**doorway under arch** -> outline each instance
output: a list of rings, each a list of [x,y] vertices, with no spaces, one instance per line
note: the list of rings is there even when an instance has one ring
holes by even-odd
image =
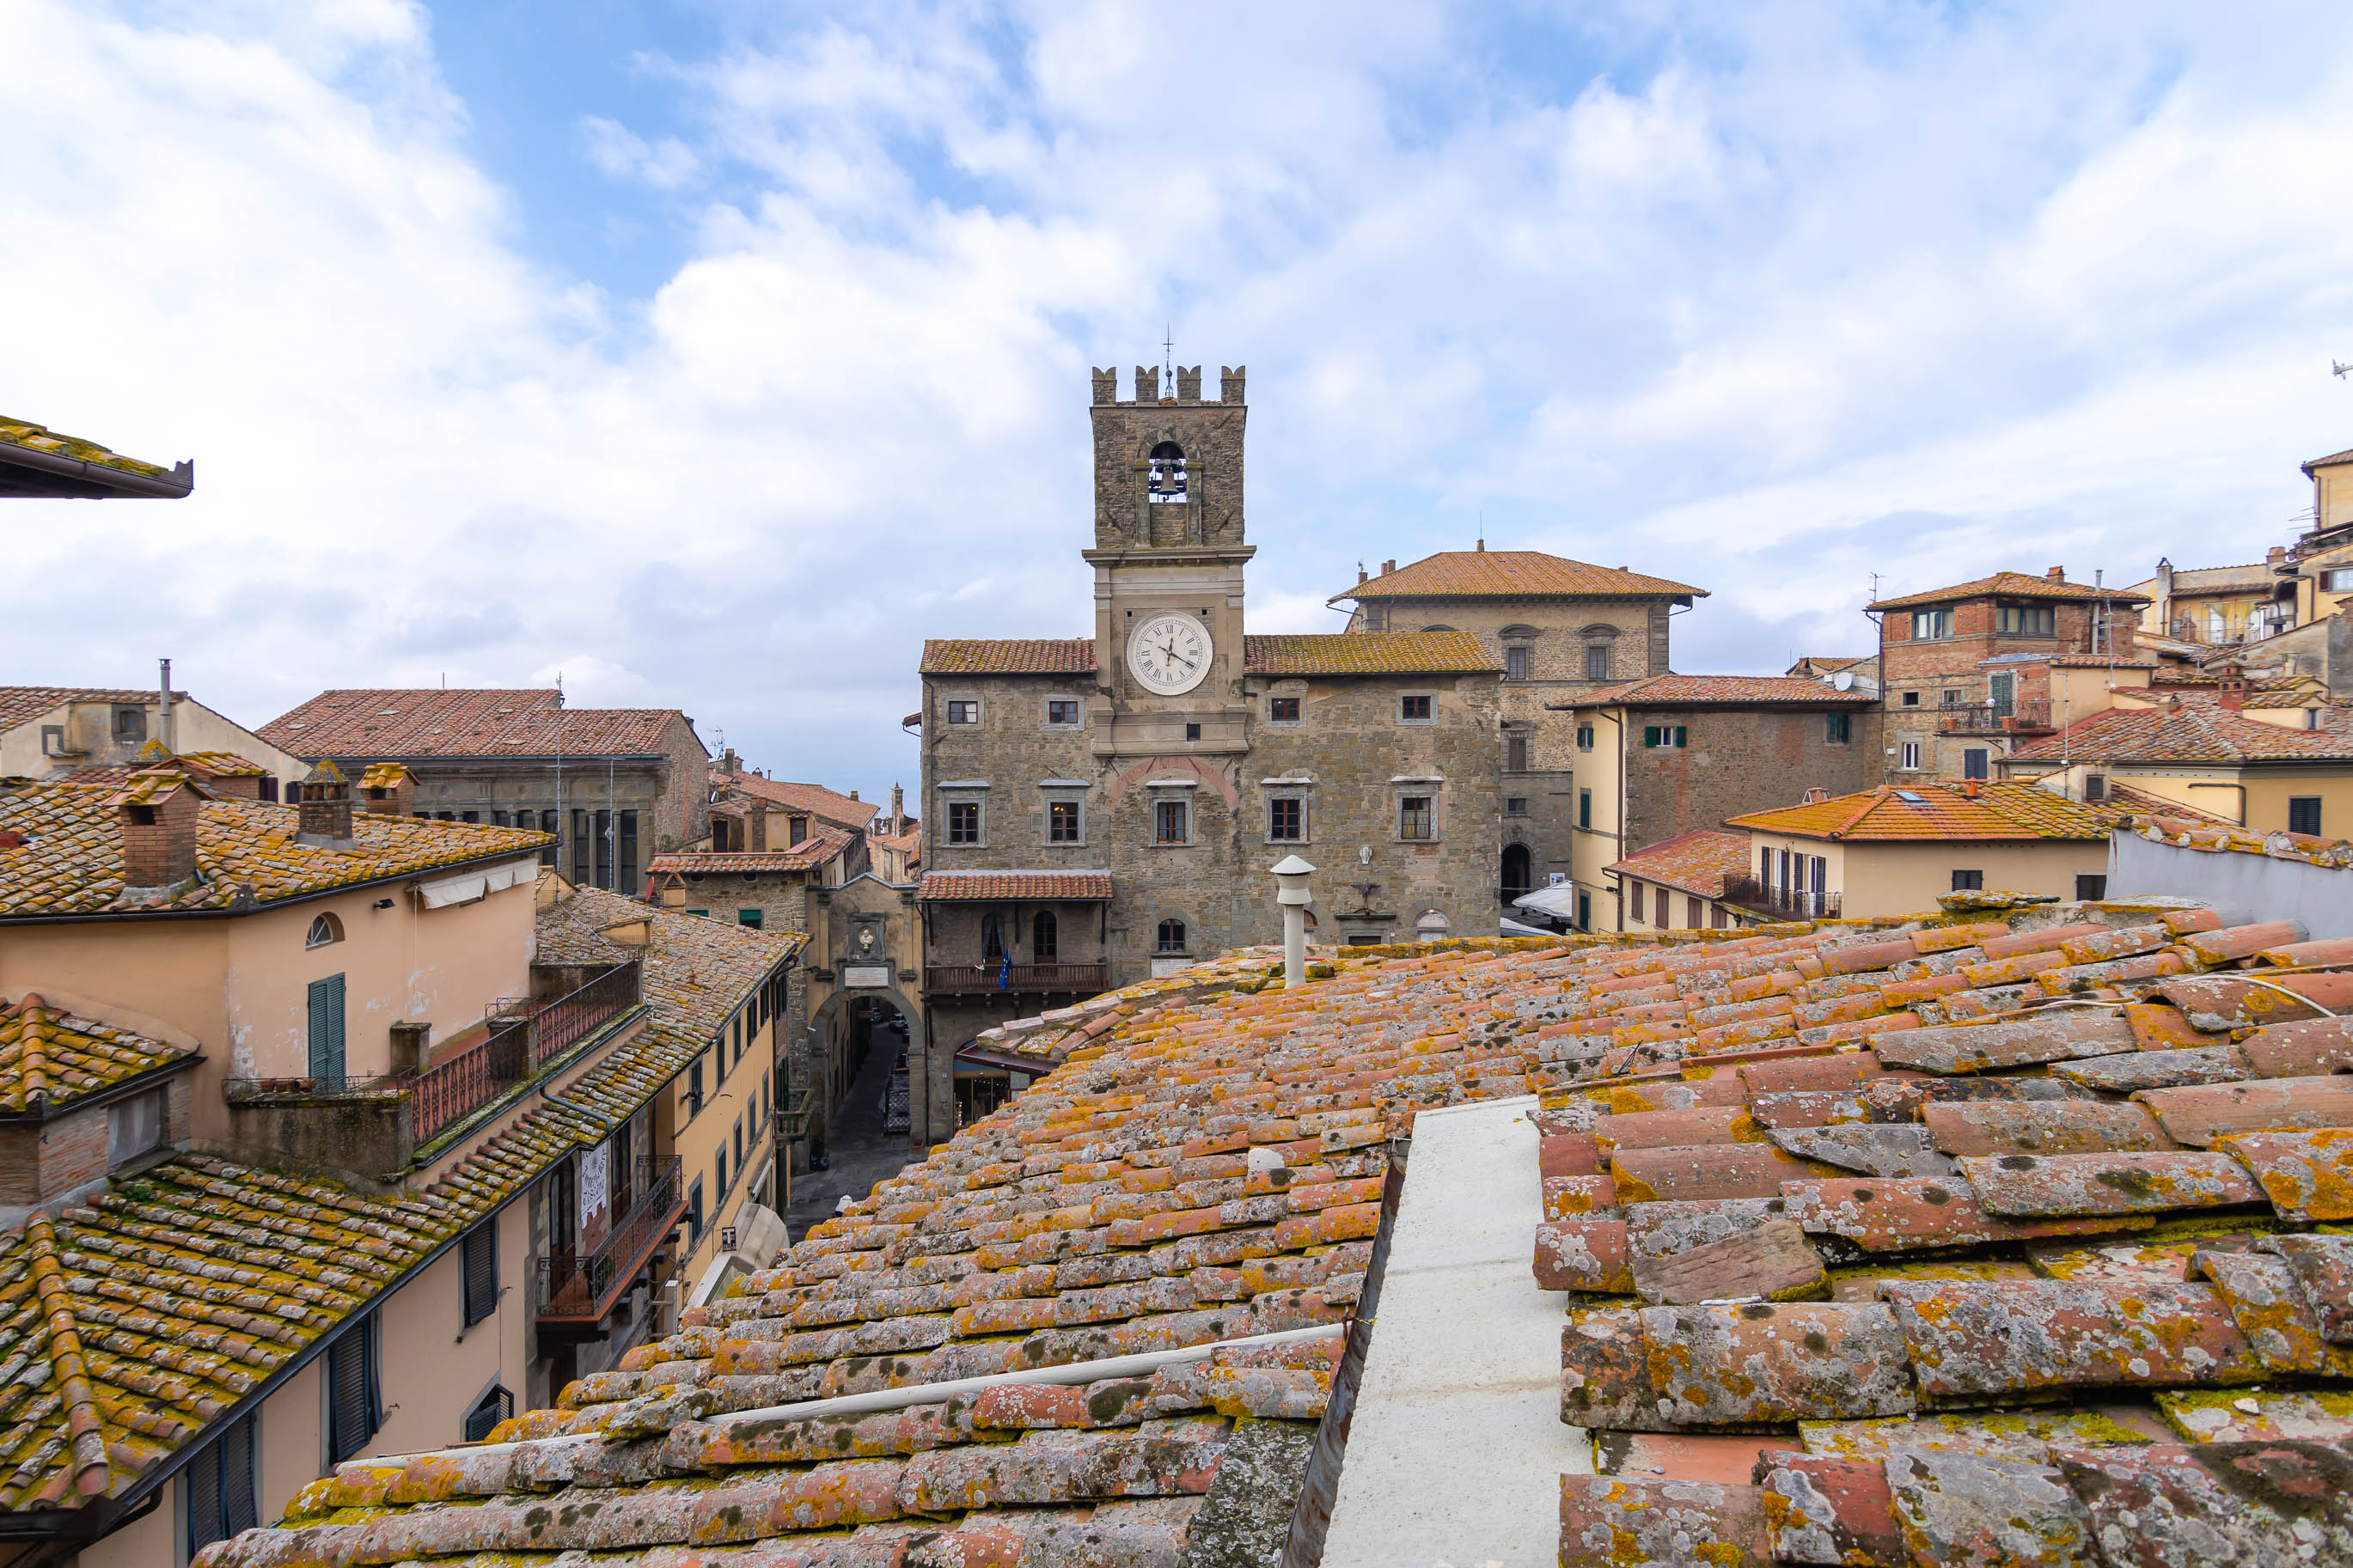
[[[1501,880],[1502,899],[1505,905],[1533,890],[1533,864],[1531,853],[1525,845],[1512,844],[1504,847],[1501,865]]]

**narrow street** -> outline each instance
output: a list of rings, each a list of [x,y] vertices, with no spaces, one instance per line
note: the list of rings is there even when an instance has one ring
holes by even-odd
[[[842,1195],[861,1199],[878,1181],[894,1173],[912,1159],[906,1132],[883,1131],[883,1100],[895,1062],[906,1043],[884,1020],[872,1026],[865,1061],[831,1128],[827,1148],[832,1168],[798,1173],[793,1177],[792,1202],[786,1216],[790,1239],[800,1240],[815,1224],[833,1215]]]

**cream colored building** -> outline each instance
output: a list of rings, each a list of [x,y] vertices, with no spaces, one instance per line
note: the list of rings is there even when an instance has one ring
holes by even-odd
[[[284,787],[306,775],[310,765],[180,691],[127,689],[18,686],[0,688],[0,777],[52,778],[96,768],[127,769],[141,765],[142,753],[153,743],[174,754],[227,753],[258,765],[267,782],[259,787],[259,799],[279,800]]]

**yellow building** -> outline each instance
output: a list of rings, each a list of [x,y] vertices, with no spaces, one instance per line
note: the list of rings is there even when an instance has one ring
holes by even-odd
[[[2281,574],[2287,552],[2284,547],[2273,546],[2267,562],[2241,565],[2182,569],[2161,557],[2155,576],[2126,591],[2148,601],[2142,606],[2140,626],[2145,635],[2204,647],[2221,647],[2263,638],[2296,624],[2291,593]]]

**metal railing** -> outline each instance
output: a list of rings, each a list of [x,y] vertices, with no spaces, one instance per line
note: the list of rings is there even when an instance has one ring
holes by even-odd
[[[2049,699],[2026,699],[2004,706],[1989,702],[1957,707],[1939,713],[1939,731],[1945,733],[2002,733],[2051,728]]]
[[[974,994],[998,992],[1058,993],[1099,992],[1108,987],[1107,962],[1078,963],[1008,963],[993,961],[969,965],[927,965],[925,971],[925,992],[934,994]]]
[[[1726,879],[1720,901],[1788,919],[1839,918],[1842,896],[1837,891],[1806,890],[1770,886],[1751,876]]]
[[[401,1072],[358,1076],[336,1075],[311,1075],[269,1078],[233,1078],[223,1080],[224,1098],[231,1103],[239,1104],[271,1099],[308,1099],[382,1096],[396,1098],[406,1095],[416,1079],[413,1073]]]
[[[635,1005],[638,998],[638,965],[634,961],[607,970],[568,994],[542,1004],[502,999],[491,1015],[492,1026],[487,1037],[417,1075],[411,1102],[411,1132],[417,1143],[424,1144],[466,1115],[533,1077],[596,1029]]]
[[[560,1253],[538,1258],[540,1321],[594,1326],[608,1311],[685,1212],[681,1163],[674,1158],[660,1173],[643,1183],[635,1202],[594,1250],[586,1253]]]

